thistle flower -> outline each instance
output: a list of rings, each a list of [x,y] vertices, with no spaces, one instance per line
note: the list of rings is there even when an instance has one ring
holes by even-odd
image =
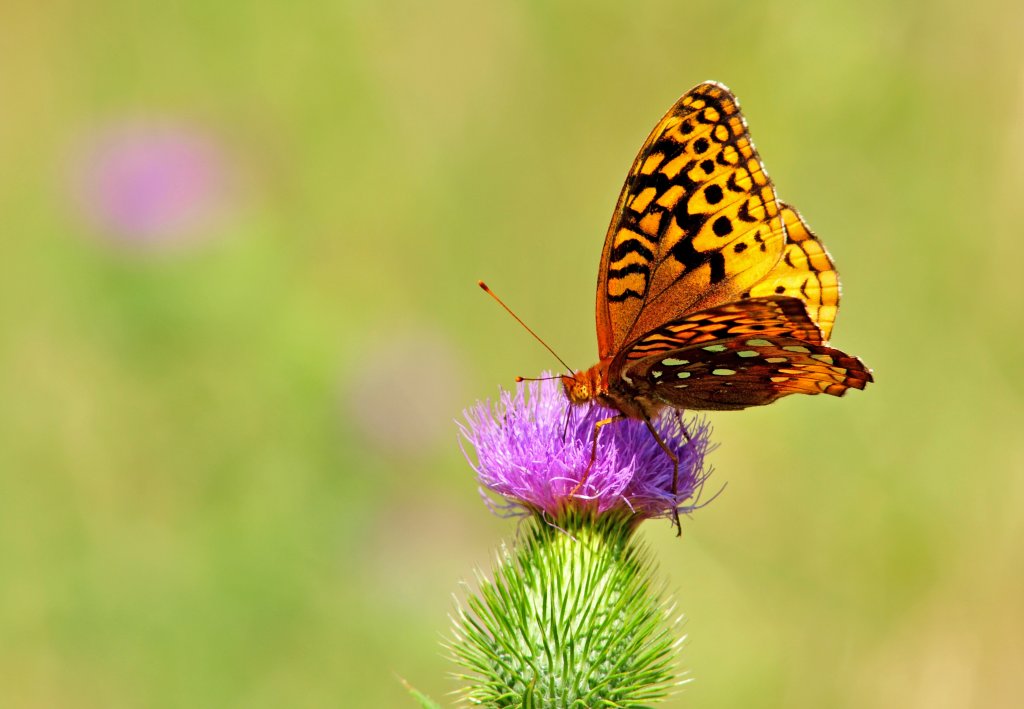
[[[653,424],[660,437],[679,460],[677,489],[673,491],[673,463],[643,422],[624,420],[600,428],[593,460],[595,424],[617,413],[604,407],[572,407],[554,379],[519,385],[515,392],[502,392],[497,404],[480,403],[468,410],[460,427],[466,455],[483,488],[506,499],[508,506],[533,512],[527,529],[512,547],[502,549],[491,578],[478,574],[478,587],[457,610],[448,652],[463,671],[456,676],[465,682],[461,695],[469,704],[492,707],[643,707],[664,698],[679,680],[674,665],[677,644],[672,608],[655,581],[652,556],[633,531],[642,519],[692,511],[707,474],[703,460],[710,447],[708,424],[670,411]],[[420,698],[421,707],[437,706]]]
[[[505,498],[511,505],[557,517],[568,507],[585,508],[601,513],[620,509],[637,520],[692,511],[707,474],[703,459],[710,448],[708,423],[694,416],[684,423],[683,415],[671,410],[655,421],[654,427],[679,460],[677,490],[672,494],[673,463],[642,421],[620,420],[599,429],[595,460],[590,464],[596,422],[615,416],[618,412],[598,405],[583,407],[570,405],[556,379],[518,384],[516,392],[502,391],[496,406],[483,401],[465,412],[466,424],[459,424],[463,437],[475,451],[475,461],[463,447],[482,487]],[[585,482],[576,489],[585,473]]]

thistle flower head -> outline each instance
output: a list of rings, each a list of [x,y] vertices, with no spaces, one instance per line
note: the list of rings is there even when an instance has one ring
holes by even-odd
[[[655,580],[654,561],[647,547],[618,516],[570,508],[558,520],[564,527],[555,528],[535,516],[514,548],[503,548],[491,578],[479,576],[479,588],[458,607],[448,651],[462,671],[456,676],[466,682],[461,694],[467,705],[493,707],[646,707],[665,697],[679,682],[675,662],[677,620],[672,602],[663,595],[663,584]]]
[[[681,413],[668,411],[653,423],[657,433],[679,459],[677,490],[672,490],[674,464],[642,421],[620,420],[599,429],[595,459],[590,463],[596,424],[619,413],[598,405],[570,406],[557,379],[518,384],[514,392],[502,391],[497,403],[479,402],[465,412],[466,424],[459,424],[464,438],[475,451],[475,459],[466,453],[482,487],[507,499],[513,505],[556,516],[567,508],[587,509],[602,513],[615,509],[644,519],[692,510],[707,473],[703,460],[710,447],[708,423],[693,416],[686,421]]]

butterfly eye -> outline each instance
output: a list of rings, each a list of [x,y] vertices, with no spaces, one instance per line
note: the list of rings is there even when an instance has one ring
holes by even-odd
[[[581,383],[573,377],[563,376],[562,379],[563,388],[566,395],[569,400],[574,403],[578,403],[584,399],[580,398]]]
[[[566,395],[573,403],[581,403],[587,401],[591,398],[589,388],[586,384],[575,379],[567,377],[563,377],[563,384]]]

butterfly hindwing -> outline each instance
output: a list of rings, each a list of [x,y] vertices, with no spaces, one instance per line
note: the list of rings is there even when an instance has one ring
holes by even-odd
[[[789,394],[826,394],[841,396],[850,388],[863,389],[873,377],[860,360],[835,349],[793,338],[761,336],[735,339],[711,345],[691,347],[668,352],[630,368],[626,374],[639,389],[655,400],[674,407],[705,410],[727,410],[767,404]]]
[[[735,301],[765,277],[781,257],[786,242],[785,229],[775,192],[755,149],[734,95],[723,85],[706,81],[686,93],[659,122],[637,155],[621,193],[605,242],[598,281],[597,319],[600,356],[604,358],[619,352],[625,344],[685,313]]]
[[[714,410],[736,409],[766,404],[791,393],[842,395],[849,388],[862,389],[872,378],[865,366],[856,358],[822,344],[821,336],[801,300],[779,296],[749,299],[692,314],[645,336],[624,353],[619,375],[637,394],[674,407]]]
[[[839,302],[840,290],[838,276],[830,256],[825,248],[794,208],[780,202],[781,212],[787,234],[787,242],[780,260],[764,278],[744,293],[743,297],[783,295],[799,298],[803,301],[811,318],[821,330],[823,339],[829,341]]]
[[[610,373],[613,379],[636,361],[656,357],[662,353],[686,347],[720,342],[743,337],[784,336],[816,344],[822,344],[820,331],[809,316],[806,307],[799,299],[781,296],[770,296],[747,299],[686,315],[653,331],[626,347],[612,363]]]

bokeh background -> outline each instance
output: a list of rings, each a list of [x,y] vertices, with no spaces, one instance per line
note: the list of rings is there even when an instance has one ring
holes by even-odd
[[[303,1],[295,3],[5,0],[0,15],[0,702],[4,707],[411,707],[398,675],[440,700],[456,687],[439,646],[459,583],[515,533],[515,523],[490,516],[459,453],[453,420],[471,402],[555,363],[474,285],[484,277],[570,362],[584,368],[595,361],[594,285],[601,241],[625,172],[649,129],[684,90],[710,77],[736,90],[781,197],[797,205],[837,258],[846,289],[834,341],[875,368],[877,384],[840,400],[796,397],[767,408],[712,416],[720,448],[712,457],[725,492],[685,523],[682,541],[662,522],[643,529],[688,620],[682,662],[693,678],[671,707],[1019,707],[1024,661],[1024,317],[1024,199],[1024,5],[1006,2],[653,2]]]

